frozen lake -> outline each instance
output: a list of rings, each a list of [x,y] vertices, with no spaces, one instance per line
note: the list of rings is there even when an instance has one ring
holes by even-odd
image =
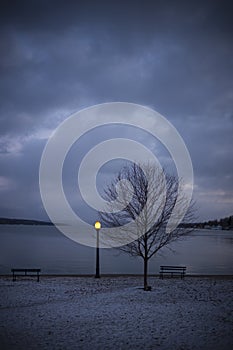
[[[49,274],[95,274],[95,249],[78,244],[70,240],[52,226],[0,225],[0,274],[9,274],[12,267],[38,267],[42,269],[42,273]],[[159,272],[159,266],[163,264],[174,264],[187,266],[187,273],[196,274],[223,274],[233,275],[233,231],[196,230],[186,239],[176,243],[171,246],[175,253],[165,249],[160,252],[164,255],[158,255],[149,261],[149,272],[153,274]],[[108,274],[139,274],[143,272],[142,259],[130,257],[113,249],[101,249],[100,254],[101,272]]]

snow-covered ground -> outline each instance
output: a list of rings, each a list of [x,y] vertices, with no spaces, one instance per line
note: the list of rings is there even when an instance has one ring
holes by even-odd
[[[215,278],[186,277],[184,280],[167,278],[162,280],[152,276],[149,281],[153,291],[144,292],[142,288],[142,277],[103,277],[99,280],[89,277],[42,277],[38,284],[35,278],[28,280],[22,279],[12,282],[10,278],[0,278],[0,349],[33,349],[86,349],[159,349],[180,350],[199,349],[224,350],[233,348],[233,339],[232,335],[233,325],[233,279]]]

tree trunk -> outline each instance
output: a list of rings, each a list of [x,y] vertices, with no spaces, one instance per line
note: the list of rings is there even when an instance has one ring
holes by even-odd
[[[147,281],[148,267],[148,261],[147,257],[145,258],[144,259],[144,290],[147,291],[148,289]]]

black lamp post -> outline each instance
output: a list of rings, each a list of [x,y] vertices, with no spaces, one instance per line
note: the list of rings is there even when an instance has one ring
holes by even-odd
[[[97,236],[96,245],[96,271],[95,278],[100,278],[100,274],[99,257],[99,232],[101,228],[101,223],[98,221],[96,221],[94,226],[95,226]]]

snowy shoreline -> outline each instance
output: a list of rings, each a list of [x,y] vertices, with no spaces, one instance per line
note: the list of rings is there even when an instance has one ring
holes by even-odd
[[[66,274],[68,273],[63,274],[59,273],[59,274],[50,273],[48,274],[40,273],[40,278],[94,278],[95,274]],[[186,273],[184,278],[204,278],[225,279],[233,279],[233,275],[231,274],[193,274],[195,273],[190,274]],[[131,277],[143,278],[143,274],[139,274],[131,273],[127,274],[117,273],[108,273],[106,274],[101,274],[101,278],[116,278],[120,277],[124,278]],[[0,274],[0,280],[3,279],[12,279],[12,273],[7,273],[9,274]],[[157,273],[155,274],[148,274],[148,278],[159,278],[160,275]],[[22,276],[18,278],[20,279],[25,279],[29,280],[29,279],[33,280],[33,276],[31,276],[31,278]],[[166,276],[165,279],[170,278],[170,276]],[[35,276],[36,278],[36,273]]]
[[[16,282],[12,282],[11,276],[0,278],[0,342],[2,350],[15,349],[150,349],[204,349],[223,350],[232,348],[233,344],[232,330],[233,322],[233,276],[188,276],[183,280],[177,278],[161,280],[157,277],[149,276],[149,284],[153,287],[151,292],[142,291],[143,281],[142,276],[105,276],[100,279],[96,279],[92,277],[52,276],[42,276],[38,284],[35,278],[29,279],[19,278]]]

